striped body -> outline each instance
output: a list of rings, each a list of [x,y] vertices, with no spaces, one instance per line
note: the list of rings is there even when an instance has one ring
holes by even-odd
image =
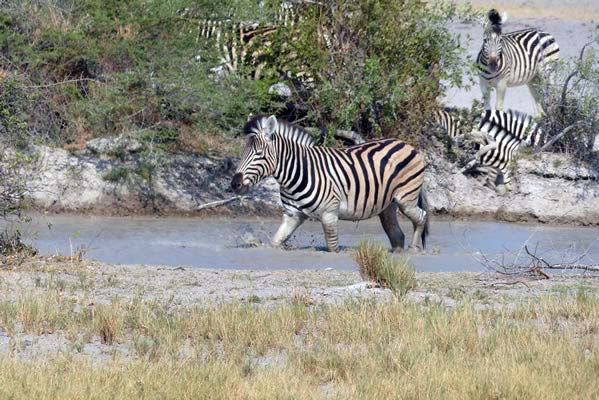
[[[285,211],[284,222],[272,242],[277,245],[285,241],[306,217],[318,218],[323,224],[329,250],[336,250],[338,242],[337,233],[337,220],[361,220],[379,215],[394,249],[403,247],[403,236],[396,219],[396,209],[400,209],[414,224],[415,232],[411,247],[421,248],[425,243],[427,215],[423,189],[424,165],[422,157],[413,147],[397,139],[382,139],[342,149],[315,146],[309,133],[300,128],[276,121],[274,117],[259,116],[249,122],[245,130],[249,137],[245,152],[232,183],[233,189],[240,193],[259,182],[262,178],[272,175],[279,182],[281,198]]]
[[[482,46],[477,58],[477,62],[480,72],[480,86],[486,109],[491,109],[490,100],[490,88],[494,87],[497,91],[496,109],[502,110],[504,101],[506,88],[523,85],[527,85],[533,97],[538,112],[543,114],[542,99],[542,74],[547,71],[547,66],[559,59],[560,50],[558,44],[550,34],[534,29],[526,29],[505,34],[502,33],[502,19],[496,10],[490,10],[489,15],[489,23],[485,28]]]
[[[515,158],[517,153],[522,146],[535,146],[542,145],[544,141],[544,136],[542,131],[529,115],[513,110],[502,111],[494,110],[488,110],[483,115],[479,124],[479,130],[485,133],[488,137],[488,143],[493,143],[496,147],[488,151],[480,153],[469,164],[466,169],[468,172],[482,175],[491,186],[496,186],[499,180],[506,184],[511,181],[510,164]]]
[[[455,110],[448,108],[443,109],[439,109],[435,111],[433,116],[436,125],[440,126],[451,139],[454,140],[459,137],[463,135],[461,122],[457,115],[455,115]]]
[[[549,63],[559,59],[559,47],[554,39],[550,34],[533,29],[526,29],[501,35],[501,49],[497,62],[497,68],[493,70],[489,65],[489,55],[483,47],[477,57],[481,77],[495,87],[499,81],[505,80],[507,87],[519,86],[527,84],[536,77],[543,67]]]
[[[341,220],[363,220],[377,215],[387,208],[398,193],[409,201],[416,202],[423,182],[424,167],[421,155],[405,143],[396,139],[383,139],[362,144],[345,149],[298,146],[289,151],[294,144],[282,140],[274,143],[278,146],[285,147],[287,151],[279,150],[280,161],[273,175],[281,186],[281,199],[284,206],[301,211],[308,216],[317,218],[328,211],[335,210]]]
[[[267,64],[267,58],[272,46],[271,36],[281,27],[293,28],[299,17],[296,11],[296,7],[291,3],[283,2],[278,12],[270,23],[246,22],[235,22],[230,19],[223,20],[207,19],[198,20],[198,33],[197,42],[201,41],[216,48],[220,58],[220,65],[212,70],[223,74],[239,71],[244,68],[249,70],[249,78],[258,80],[263,77],[262,73]],[[288,76],[288,71],[276,71],[281,75]],[[288,57],[295,57],[292,53]]]

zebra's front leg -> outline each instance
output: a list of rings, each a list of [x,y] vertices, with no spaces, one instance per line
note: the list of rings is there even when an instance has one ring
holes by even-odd
[[[327,245],[328,251],[333,252],[338,252],[338,214],[335,212],[327,212],[322,215],[321,220]]]
[[[290,213],[286,212],[283,216],[283,219],[282,223],[274,236],[271,241],[271,245],[274,247],[278,247],[285,243],[288,239],[299,226],[304,222],[306,218],[304,214],[300,212]]]
[[[495,109],[498,110],[503,110],[504,101],[507,88],[507,81],[505,80],[501,80],[497,83],[496,90],[496,104]]]
[[[491,109],[490,98],[490,89],[491,89],[487,80],[486,80],[482,77],[480,77],[480,87],[483,98],[483,99],[485,110],[489,110]]]

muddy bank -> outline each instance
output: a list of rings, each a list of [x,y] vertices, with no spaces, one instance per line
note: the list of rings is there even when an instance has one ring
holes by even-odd
[[[117,157],[110,154],[99,154],[89,149],[76,153],[70,153],[62,149],[37,147],[38,159],[28,181],[31,202],[36,210],[54,213],[90,213],[102,215],[135,215],[139,214],[221,216],[253,215],[277,217],[281,214],[277,183],[272,179],[268,179],[246,197],[215,208],[198,210],[205,204],[235,197],[228,186],[238,160],[231,158],[211,158],[194,155],[176,155],[166,160],[158,160],[151,168],[147,168],[147,161],[134,152],[126,152]],[[462,217],[484,217],[508,221],[530,221],[590,225],[599,225],[599,188],[597,172],[565,156],[554,154],[544,154],[522,158],[518,162],[512,189],[505,194],[501,194],[480,184],[477,180],[462,175],[456,165],[449,162],[438,152],[427,154],[426,186],[431,209],[434,213]]]

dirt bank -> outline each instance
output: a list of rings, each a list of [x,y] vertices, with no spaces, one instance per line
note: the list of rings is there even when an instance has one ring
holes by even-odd
[[[178,155],[156,164],[149,175],[144,168],[144,163],[135,152],[118,157],[95,154],[88,150],[75,154],[56,148],[38,147],[39,161],[30,173],[31,177],[28,181],[32,201],[36,209],[53,213],[90,213],[104,215],[158,214],[163,215],[214,215],[229,216],[242,215],[279,216],[281,212],[277,184],[272,178],[266,180],[242,200],[236,200],[215,208],[199,210],[203,205],[236,197],[228,187],[238,160],[231,158],[211,158],[194,155]],[[599,224],[599,188],[596,172],[565,156],[546,154],[525,157],[518,161],[511,191],[502,195],[461,174],[457,166],[447,161],[440,150],[428,152],[427,161],[426,185],[431,209],[434,213],[462,217],[486,217],[509,221],[537,221],[555,223],[594,225]]]

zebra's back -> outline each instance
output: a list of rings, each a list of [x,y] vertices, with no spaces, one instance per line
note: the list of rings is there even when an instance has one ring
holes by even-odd
[[[339,218],[349,220],[362,220],[377,215],[386,209],[395,197],[399,196],[407,202],[417,203],[423,181],[424,165],[422,157],[412,146],[398,139],[382,139],[350,147],[345,149],[337,148],[317,147],[305,148],[300,158],[305,165],[297,171],[308,171],[298,182],[306,183],[287,188],[282,188],[281,195],[284,204],[288,204],[300,209],[310,215],[317,215],[323,212],[322,205],[337,207]]]

